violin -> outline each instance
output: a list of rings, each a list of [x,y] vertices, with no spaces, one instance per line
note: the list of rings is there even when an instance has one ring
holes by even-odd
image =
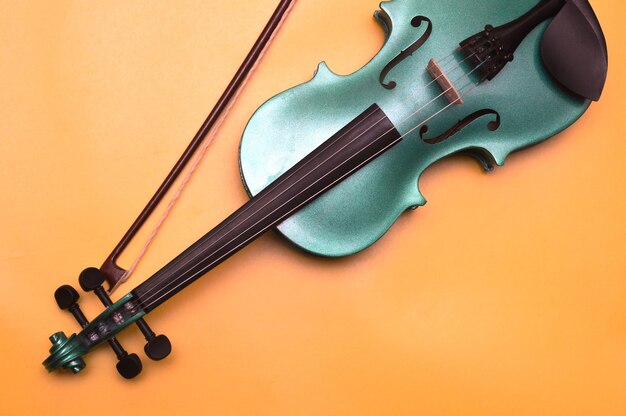
[[[385,234],[403,212],[420,207],[426,203],[417,186],[419,177],[429,166],[452,155],[465,154],[475,158],[487,172],[503,164],[511,153],[538,144],[572,125],[602,93],[608,70],[607,46],[599,22],[587,0],[526,0],[511,3],[498,0],[480,0],[462,13],[449,13],[458,7],[457,0],[428,1],[394,0],[383,3],[374,15],[385,33],[385,43],[376,56],[360,70],[346,77],[335,74],[322,62],[311,81],[274,96],[258,109],[247,124],[240,143],[239,158],[241,177],[250,200],[141,284],[113,303],[103,286],[107,281],[113,289],[124,279],[111,263],[119,251],[115,251],[102,268],[87,268],[78,279],[83,290],[96,293],[107,309],[90,322],[78,308],[78,291],[66,284],[54,292],[58,306],[71,312],[83,329],[68,337],[61,331],[51,336],[52,348],[43,364],[48,371],[63,369],[76,373],[85,368],[84,354],[107,342],[118,356],[118,371],[126,378],[133,378],[142,370],[139,356],[127,353],[114,336],[136,323],[147,339],[145,351],[149,358],[160,361],[170,353],[172,347],[166,335],[156,335],[143,320],[146,315],[269,230],[277,229],[286,239],[307,252],[326,257],[348,256],[367,248]],[[282,1],[248,58],[184,155],[192,153],[233,96],[237,87],[288,10],[289,1]]]

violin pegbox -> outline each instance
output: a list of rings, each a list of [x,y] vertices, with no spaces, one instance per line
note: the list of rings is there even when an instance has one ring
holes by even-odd
[[[109,344],[116,355],[118,362],[116,366],[118,373],[127,379],[131,379],[139,375],[142,370],[142,364],[140,358],[134,353],[130,354],[125,350],[117,339],[114,337],[109,340]],[[70,312],[82,328],[88,327],[89,322],[78,305],[78,301],[80,296],[76,290],[70,285],[63,285],[56,290],[54,296],[59,308]],[[58,332],[49,337],[53,345],[50,351],[51,355],[63,349],[68,342],[67,336],[62,332]],[[77,357],[62,366],[75,374],[83,370],[87,366],[82,357]]]
[[[100,338],[106,339],[118,359],[116,366],[118,373],[127,380],[137,377],[142,371],[143,365],[138,355],[134,353],[128,353],[111,333],[118,327],[122,328],[133,322],[137,325],[147,341],[144,350],[147,356],[153,360],[160,360],[168,356],[171,351],[171,345],[169,339],[164,335],[156,335],[142,317],[134,317],[138,310],[132,301],[125,302],[121,300],[122,305],[114,304],[103,286],[106,276],[99,269],[91,267],[82,271],[79,277],[79,283],[84,292],[93,292],[107,309],[104,314],[106,319],[97,318],[95,322],[90,322],[81,310],[78,304],[80,296],[76,290],[71,285],[63,285],[56,290],[54,296],[58,307],[71,313],[84,331],[88,328],[95,327],[95,331],[87,336],[90,342],[98,342]],[[49,337],[52,344],[50,351],[51,356],[48,366],[50,371],[59,366],[74,373],[82,371],[86,366],[82,356],[83,346],[75,334],[68,338],[63,332],[58,332]]]
[[[156,361],[160,360],[168,356],[171,351],[171,345],[168,338],[164,335],[156,335],[142,317],[135,322],[147,341],[144,347],[144,351],[149,358]],[[91,267],[82,271],[79,277],[79,282],[83,290],[87,292],[94,292],[105,307],[110,307],[113,303],[103,286],[107,276],[97,268]]]

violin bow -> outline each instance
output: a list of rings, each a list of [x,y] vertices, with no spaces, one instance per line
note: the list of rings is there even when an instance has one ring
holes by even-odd
[[[106,276],[109,287],[108,291],[111,293],[127,280],[134,270],[145,253],[153,239],[185,187],[234,103],[288,15],[294,4],[294,0],[281,0],[268,22],[234,76],[200,128],[160,186],[144,208],[103,263],[100,269]],[[159,221],[130,267],[126,270],[117,264],[118,259],[174,184],[180,175],[190,163],[197,153],[189,171],[166,208]]]

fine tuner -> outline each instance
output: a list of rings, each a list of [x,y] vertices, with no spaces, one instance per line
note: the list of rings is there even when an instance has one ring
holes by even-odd
[[[421,174],[431,165],[451,155],[464,154],[475,157],[487,172],[503,164],[511,153],[540,143],[573,124],[603,92],[608,66],[606,43],[599,22],[587,0],[523,0],[511,3],[500,0],[481,0],[468,4],[453,0],[428,1],[396,0],[382,3],[375,16],[386,34],[384,47],[369,63],[352,75],[338,76],[322,63],[312,80],[269,99],[251,118],[241,140],[239,160],[242,179],[250,200],[157,272],[114,303],[102,284],[115,291],[131,273],[115,264],[118,257],[195,154],[203,152],[222,119],[291,7],[291,0],[282,0],[220,100],[150,202],[100,268],[88,268],[78,278],[82,290],[95,293],[107,309],[90,322],[78,308],[78,293],[70,286],[61,286],[54,295],[60,308],[71,312],[83,329],[68,337],[60,331],[49,337],[53,345],[43,364],[48,371],[64,368],[75,374],[85,367],[83,356],[101,344],[108,343],[118,358],[117,370],[127,379],[138,375],[142,367],[139,356],[126,352],[114,336],[135,323],[147,340],[145,355],[154,360],[164,359],[172,349],[166,336],[153,333],[143,317],[266,232],[274,229],[303,250],[330,258],[354,254],[374,244],[395,222],[403,212],[426,204],[416,184]],[[463,13],[449,13],[463,7]]]

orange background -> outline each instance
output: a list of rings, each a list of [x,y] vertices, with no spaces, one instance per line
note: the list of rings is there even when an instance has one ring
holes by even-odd
[[[163,178],[215,102],[277,4],[276,0],[232,1],[0,1],[0,6],[0,188],[4,193],[0,219],[0,295],[1,367],[0,414],[80,414],[339,415],[626,415],[626,169],[624,18],[626,11],[623,1],[592,1],[609,41],[610,73],[603,99],[569,130],[546,143],[511,157],[506,166],[487,176],[470,159],[450,159],[429,170],[420,184],[430,204],[401,218],[388,235],[364,253],[341,260],[320,259],[296,251],[274,234],[267,235],[149,316],[148,322],[171,338],[175,352],[163,362],[144,360],[144,373],[131,383],[117,376],[113,352],[104,347],[87,356],[88,367],[81,375],[47,374],[40,364],[49,348],[48,335],[62,329],[70,334],[78,327],[67,313],[58,311],[51,294],[62,283],[74,284],[82,267],[99,266]],[[266,98],[308,79],[321,59],[337,72],[350,73],[368,61],[383,43],[382,33],[371,16],[377,0],[299,0],[177,207],[124,292],[132,288],[246,200],[237,169],[237,145],[246,121]],[[144,342],[134,327],[119,337],[127,350],[140,352]],[[84,295],[81,305],[90,318],[103,309],[93,297]]]

